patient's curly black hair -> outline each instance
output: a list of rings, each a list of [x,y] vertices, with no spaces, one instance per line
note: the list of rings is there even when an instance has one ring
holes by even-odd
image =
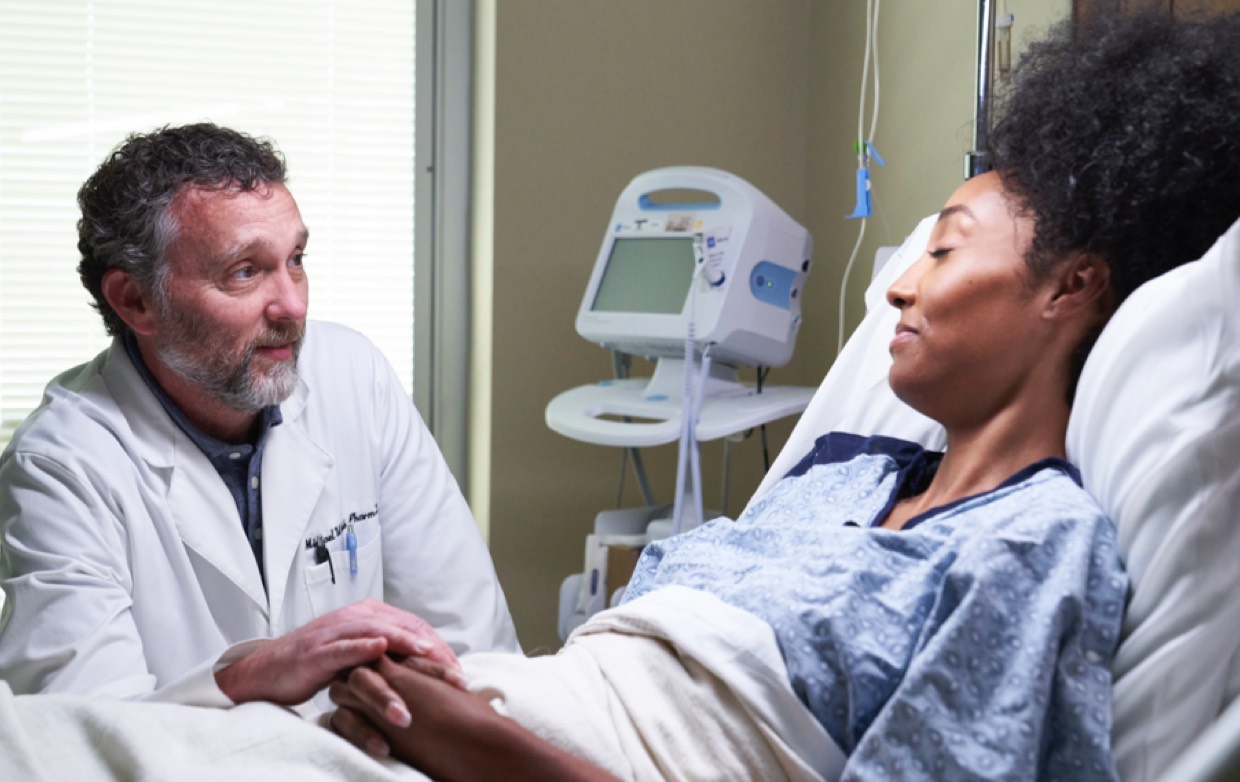
[[[988,139],[989,163],[1003,176],[1006,188],[1035,220],[1035,235],[1028,262],[1035,275],[1043,273],[1067,252],[1085,249],[1109,262],[1117,303],[1145,281],[1203,254],[1240,215],[1240,15],[1218,16],[1197,21],[1175,21],[1165,16],[1145,15],[1110,20],[1075,30],[1065,23],[1028,51],[1018,64],[1006,107]]]

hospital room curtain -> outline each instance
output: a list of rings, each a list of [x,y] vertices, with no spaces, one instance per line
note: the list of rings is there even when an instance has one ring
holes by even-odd
[[[4,0],[0,5],[0,446],[37,402],[52,375],[89,359],[107,344],[102,325],[76,275],[76,190],[127,132],[206,119],[275,140],[289,163],[289,186],[313,235],[306,260],[311,280],[310,317],[343,322],[369,335],[390,358],[411,392],[414,376],[415,90],[415,4],[406,0],[189,0]]]

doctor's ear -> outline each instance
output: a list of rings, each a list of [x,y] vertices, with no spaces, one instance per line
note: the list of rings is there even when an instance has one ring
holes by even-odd
[[[1114,308],[1109,264],[1095,253],[1076,252],[1057,266],[1050,274],[1051,294],[1047,301],[1045,313],[1050,318],[1063,318],[1083,314],[1107,314]]]
[[[156,319],[153,302],[142,285],[126,272],[120,269],[111,269],[104,273],[101,283],[101,291],[104,298],[124,323],[137,335],[146,336],[154,331]]]

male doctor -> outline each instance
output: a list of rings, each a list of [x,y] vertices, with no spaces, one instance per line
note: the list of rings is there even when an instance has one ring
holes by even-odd
[[[339,325],[307,321],[307,230],[285,182],[285,163],[270,144],[208,123],[129,136],[79,191],[79,272],[114,342],[94,360],[58,376],[0,458],[0,580],[7,598],[0,621],[0,675],[16,693],[63,692],[225,706],[258,698],[292,705],[306,701],[342,671],[390,652],[453,661],[453,652],[518,649],[514,628],[484,543],[441,455],[389,364],[366,338]]]

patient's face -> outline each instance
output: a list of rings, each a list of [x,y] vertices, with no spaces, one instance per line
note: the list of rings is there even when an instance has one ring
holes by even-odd
[[[968,423],[968,419],[989,420],[1019,388],[1040,348],[1040,307],[1033,278],[1023,258],[1033,237],[1032,219],[1016,214],[996,174],[990,173],[969,180],[951,196],[941,213],[923,256],[887,291],[888,302],[900,310],[900,322],[890,348],[893,360],[889,381],[894,392],[910,406],[950,427],[954,423]]]

